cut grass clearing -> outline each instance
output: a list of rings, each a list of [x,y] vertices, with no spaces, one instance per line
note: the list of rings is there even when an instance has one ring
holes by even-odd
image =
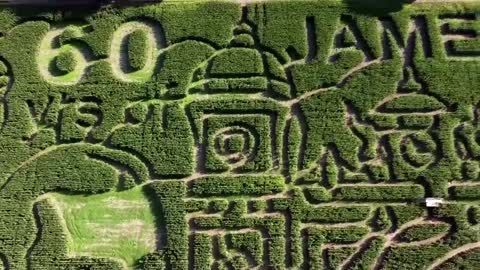
[[[67,227],[67,232],[69,236],[69,251],[72,256],[83,256],[108,257],[122,259],[130,267],[134,266],[137,260],[146,254],[155,250],[157,239],[155,225],[155,220],[148,201],[140,186],[130,190],[121,192],[110,192],[102,194],[86,196],[82,195],[76,195],[52,194],[52,198],[60,208]]]

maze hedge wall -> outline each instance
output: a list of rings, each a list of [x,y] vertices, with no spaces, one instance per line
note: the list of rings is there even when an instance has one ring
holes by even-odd
[[[0,9],[0,15],[0,194],[0,264],[5,269],[346,269],[480,269],[480,4],[414,4],[388,12],[370,11],[333,0],[252,3],[245,6],[229,2],[164,3],[119,9],[108,8],[90,13]],[[73,254],[70,249],[68,229],[51,195],[55,193],[71,196],[127,191],[141,186],[153,213],[159,238],[152,250],[129,266],[119,258]],[[445,200],[438,208],[426,208],[425,198],[436,197]]]

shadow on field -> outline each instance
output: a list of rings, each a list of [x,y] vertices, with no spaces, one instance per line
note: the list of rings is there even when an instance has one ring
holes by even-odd
[[[402,10],[405,5],[415,2],[415,0],[343,0],[347,7],[356,13],[368,15],[379,16],[385,15],[392,12],[396,12]]]

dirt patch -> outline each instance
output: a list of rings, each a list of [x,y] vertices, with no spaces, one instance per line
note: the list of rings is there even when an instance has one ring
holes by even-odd
[[[114,197],[110,197],[103,200],[107,205],[109,208],[116,209],[136,209],[136,208],[140,209],[147,208],[149,207],[147,203],[142,202],[138,201],[132,201],[120,199]]]
[[[138,219],[135,219],[128,222],[111,225],[106,229],[102,224],[94,223],[90,223],[88,224],[91,229],[95,231],[97,235],[102,236],[102,240],[94,245],[108,246],[111,245],[116,241],[123,238],[134,239],[144,243],[144,245],[154,250],[156,246],[156,242],[155,231],[148,227],[143,221]],[[147,237],[150,235],[152,237]]]

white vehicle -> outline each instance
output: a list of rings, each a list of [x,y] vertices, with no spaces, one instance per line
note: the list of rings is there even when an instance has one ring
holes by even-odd
[[[444,203],[444,200],[440,198],[436,198],[430,197],[425,199],[426,207],[432,207],[436,208],[442,206],[440,205]]]

